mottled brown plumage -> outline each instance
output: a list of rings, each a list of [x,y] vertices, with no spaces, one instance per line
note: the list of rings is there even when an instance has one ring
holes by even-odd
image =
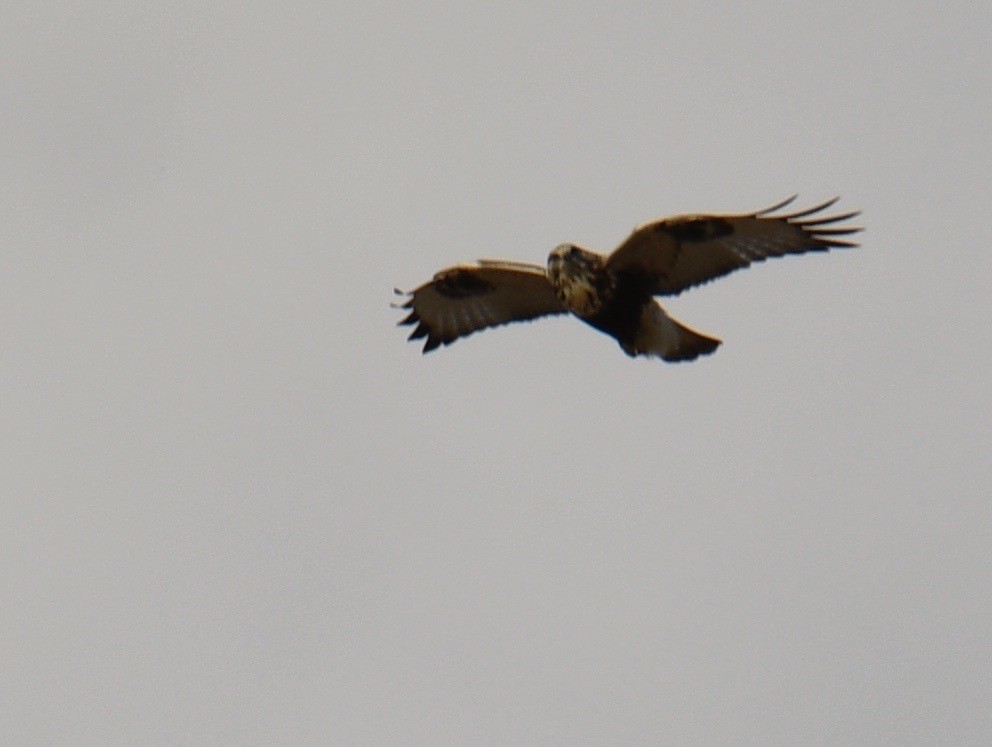
[[[667,361],[689,360],[714,351],[721,341],[696,332],[669,317],[653,296],[673,295],[770,257],[858,246],[842,238],[862,230],[856,227],[834,225],[860,214],[855,212],[816,217],[836,202],[837,198],[800,212],[784,215],[771,215],[793,201],[793,197],[765,210],[739,215],[682,215],[641,225],[612,253],[606,257],[571,244],[561,244],[550,253],[547,266],[501,260],[479,260],[476,264],[451,267],[436,274],[432,280],[414,290],[402,307],[411,311],[399,324],[416,325],[409,339],[425,338],[424,353],[479,329],[553,314],[570,313],[614,338],[628,355],[655,355]]]

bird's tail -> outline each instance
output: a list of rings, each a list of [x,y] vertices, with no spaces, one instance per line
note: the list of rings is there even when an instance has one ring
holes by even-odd
[[[722,342],[718,339],[704,335],[672,319],[656,301],[653,300],[643,307],[639,326],[633,343],[621,341],[621,346],[628,355],[657,356],[668,362],[688,361],[713,352]]]

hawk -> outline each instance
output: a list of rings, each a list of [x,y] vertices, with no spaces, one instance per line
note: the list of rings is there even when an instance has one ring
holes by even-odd
[[[824,214],[839,198],[793,213],[772,215],[794,201],[795,196],[758,212],[730,215],[681,215],[639,225],[611,254],[605,256],[570,243],[559,244],[550,254],[546,266],[491,258],[442,270],[429,281],[407,294],[406,302],[396,307],[411,310],[399,325],[416,325],[408,339],[425,338],[424,353],[484,328],[567,312],[615,339],[628,356],[656,356],[668,362],[688,361],[715,351],[722,341],[691,329],[669,316],[654,296],[674,295],[770,257],[858,246],[843,238],[863,229],[839,224],[860,214],[856,211],[830,215]]]

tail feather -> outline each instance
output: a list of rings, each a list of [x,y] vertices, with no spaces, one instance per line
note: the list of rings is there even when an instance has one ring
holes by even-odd
[[[672,319],[656,301],[652,301],[643,307],[639,326],[633,344],[621,340],[621,346],[628,355],[657,356],[668,362],[690,361],[700,356],[713,353],[722,342],[718,339],[704,335]]]

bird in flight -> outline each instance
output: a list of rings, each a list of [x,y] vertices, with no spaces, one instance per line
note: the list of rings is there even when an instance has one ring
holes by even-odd
[[[790,214],[773,214],[796,200],[794,196],[771,207],[751,213],[729,215],[681,215],[639,225],[611,254],[605,256],[570,243],[558,245],[549,255],[546,267],[530,263],[490,259],[447,268],[410,293],[396,292],[409,298],[396,308],[410,309],[399,325],[416,325],[408,339],[425,339],[424,353],[484,328],[567,312],[615,339],[628,356],[656,356],[668,362],[688,361],[715,351],[722,341],[691,329],[670,317],[654,297],[675,294],[771,257],[858,246],[844,238],[863,229],[839,224],[860,214],[856,211],[829,215],[824,214],[839,198]]]

